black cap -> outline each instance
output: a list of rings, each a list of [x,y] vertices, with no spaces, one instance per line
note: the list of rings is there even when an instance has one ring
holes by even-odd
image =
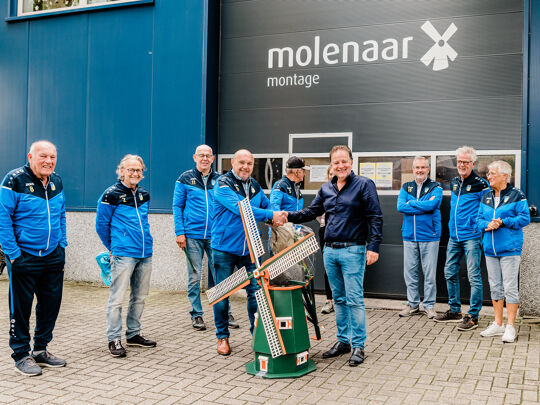
[[[286,168],[289,169],[308,169],[305,165],[305,161],[299,157],[293,156],[287,160],[286,164]]]

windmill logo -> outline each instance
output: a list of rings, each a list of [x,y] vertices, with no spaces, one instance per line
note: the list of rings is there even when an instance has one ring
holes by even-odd
[[[448,43],[449,39],[454,35],[457,30],[457,26],[453,23],[447,28],[445,32],[441,35],[430,21],[426,21],[421,27],[422,29],[435,43],[422,57],[420,60],[424,65],[429,66],[433,61],[433,71],[439,71],[448,68],[449,64],[448,60],[454,61],[458,54]]]

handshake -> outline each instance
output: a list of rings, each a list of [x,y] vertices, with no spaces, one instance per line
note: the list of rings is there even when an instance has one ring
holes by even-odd
[[[288,213],[285,211],[274,211],[273,214],[273,218],[272,220],[273,226],[278,227],[276,226],[281,226],[288,222]]]

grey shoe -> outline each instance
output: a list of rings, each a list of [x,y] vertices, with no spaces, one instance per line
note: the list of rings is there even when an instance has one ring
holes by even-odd
[[[111,355],[114,357],[126,357],[126,351],[124,347],[122,346],[121,341],[120,339],[114,339],[108,343],[108,347]]]
[[[194,329],[201,330],[201,331],[206,330],[206,326],[204,322],[202,317],[198,316],[197,316],[192,319],[192,325]]]
[[[428,308],[430,309],[425,309],[424,311],[428,319],[432,319],[436,317],[438,315],[434,308]]]
[[[407,305],[407,307],[401,311],[400,311],[398,315],[401,317],[406,317],[420,314],[420,311],[418,307],[414,308],[409,305]]]
[[[46,350],[45,350],[40,353],[36,355],[32,352],[32,357],[39,366],[57,368],[66,366],[66,361],[54,355]]]
[[[462,322],[458,325],[457,329],[460,331],[467,331],[475,329],[478,327],[478,319],[473,317],[469,315],[465,315],[462,320]]]
[[[229,314],[228,319],[229,327],[231,328],[238,329],[240,327],[238,323],[235,319],[232,314]]]
[[[334,312],[334,307],[333,300],[327,300],[323,307],[322,306],[321,313],[324,314],[328,314],[332,312]]]
[[[35,361],[31,356],[27,356],[20,360],[15,363],[15,370],[21,374],[27,376],[37,376],[42,374],[42,370],[40,366],[37,365]]]

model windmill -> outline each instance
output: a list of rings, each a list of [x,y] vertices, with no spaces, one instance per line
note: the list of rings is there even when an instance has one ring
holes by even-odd
[[[307,356],[310,344],[304,307],[303,296],[309,301],[309,296],[306,292],[306,288],[310,281],[298,282],[286,287],[275,287],[270,285],[270,281],[317,251],[319,247],[314,234],[310,233],[260,265],[258,258],[264,254],[264,249],[249,200],[245,198],[239,205],[241,215],[252,262],[256,264],[257,269],[251,274],[243,267],[229,277],[206,292],[210,305],[213,305],[248,285],[253,277],[261,287],[255,294],[258,306],[258,313],[253,338],[253,348],[255,352],[255,360],[245,365],[248,373],[267,378],[282,378],[299,377],[316,369],[314,362]],[[311,317],[316,319],[312,293],[311,295],[311,308],[307,311]],[[320,338],[320,332],[316,328],[317,337]]]

